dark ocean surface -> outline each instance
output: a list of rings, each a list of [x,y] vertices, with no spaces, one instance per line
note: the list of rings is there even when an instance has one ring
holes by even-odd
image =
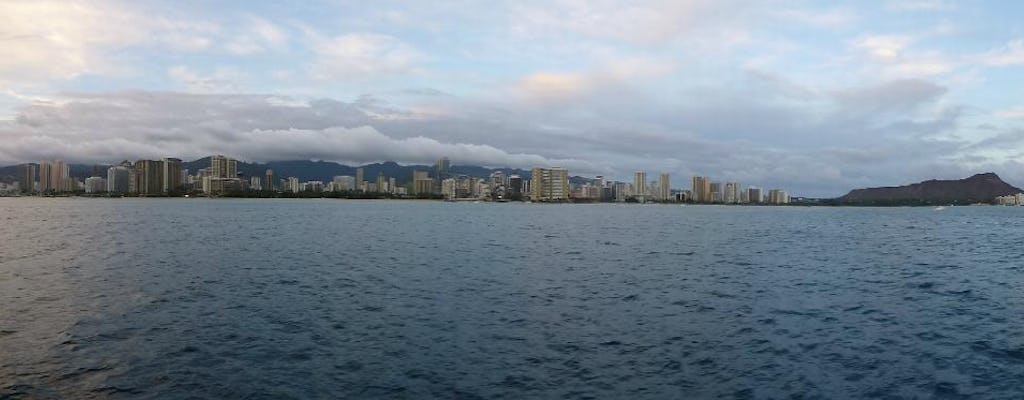
[[[1024,398],[1024,207],[895,208],[840,208],[600,205],[553,205],[329,200],[69,199],[0,198],[0,398],[507,398],[665,398],[905,398]]]

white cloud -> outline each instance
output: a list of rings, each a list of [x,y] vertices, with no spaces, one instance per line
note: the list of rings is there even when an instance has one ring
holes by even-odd
[[[893,1],[888,4],[890,9],[905,11],[948,11],[953,10],[957,7],[951,1],[943,0],[911,0],[907,1]]]
[[[319,79],[338,80],[356,80],[375,76],[402,73],[415,73],[426,58],[412,46],[392,36],[367,33],[354,33],[334,37],[329,39],[314,38],[313,48],[317,57],[312,68],[313,76]]]
[[[1000,48],[991,51],[978,57],[979,61],[988,66],[1000,67],[1004,67],[1024,65],[1024,39],[1017,39],[1009,42]]]
[[[212,75],[206,76],[202,76],[188,67],[179,65],[168,69],[168,76],[183,86],[188,92],[197,93],[226,93],[237,92],[239,89],[238,84],[243,75],[240,71],[234,68],[226,67],[219,67]]]
[[[1016,107],[1003,110],[997,111],[993,114],[997,117],[1005,119],[1016,120],[1024,120],[1024,107]]]
[[[0,2],[0,42],[3,50],[0,59],[0,87],[29,86],[55,80],[71,80],[83,75],[100,75],[121,74],[126,68],[118,58],[117,50],[144,44],[152,44],[178,51],[199,51],[210,46],[210,39],[204,36],[216,30],[216,26],[199,22],[183,22],[161,17],[150,17],[121,4],[102,1],[88,2],[67,2],[10,0]]]
[[[249,22],[244,31],[238,34],[224,45],[225,49],[232,54],[241,56],[262,53],[271,50],[282,50],[287,45],[289,38],[287,31],[280,27],[264,19],[252,16],[248,18]]]
[[[850,10],[838,9],[821,12],[797,9],[775,12],[774,15],[784,20],[791,21],[819,28],[837,28],[851,25],[859,19],[858,15]]]

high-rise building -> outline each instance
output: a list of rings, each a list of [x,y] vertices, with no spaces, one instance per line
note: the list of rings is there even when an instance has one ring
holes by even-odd
[[[273,172],[271,169],[267,169],[266,172],[266,185],[265,190],[275,190],[275,177]]]
[[[18,189],[21,194],[32,194],[35,190],[35,184],[37,172],[37,168],[35,164],[28,163],[18,166]]]
[[[85,193],[93,194],[102,192],[106,191],[107,184],[105,179],[99,176],[93,176],[85,179]]]
[[[182,177],[182,160],[175,158],[162,158],[162,193],[166,195],[182,191],[184,188]]]
[[[70,167],[61,160],[56,160],[53,164],[52,168],[50,171],[50,180],[52,187],[52,192],[61,193],[75,190],[75,182],[70,177]]]
[[[364,173],[364,168],[360,168],[362,167],[356,169],[356,190],[360,191],[365,190],[364,187],[365,178]]]
[[[510,199],[517,200],[521,199],[524,192],[523,184],[523,180],[521,176],[517,175],[510,175],[508,179],[509,181],[508,188],[506,192]]]
[[[163,162],[154,160],[139,160],[135,162],[136,177],[135,175],[137,193],[142,196],[156,196],[164,194],[163,187],[164,189],[163,178],[164,174],[163,167]]]
[[[51,193],[54,189],[52,179],[52,164],[44,159],[40,161],[39,170],[38,172],[39,176],[39,192],[43,194]]]
[[[447,179],[450,175],[450,160],[446,157],[442,157],[444,158],[439,159],[436,165],[437,169],[437,176],[439,180]]]
[[[256,191],[260,191],[262,190],[262,186],[261,179],[259,176],[253,176],[250,178],[250,182],[249,189],[252,190]]]
[[[412,188],[412,195],[418,195],[429,194],[433,192],[433,181],[430,177],[428,171],[413,171]]]
[[[384,193],[388,192],[387,183],[387,179],[383,172],[379,172],[376,182],[375,190],[379,193]]]
[[[532,189],[531,198],[532,201],[548,202],[554,202],[567,201],[570,193],[568,175],[567,170],[561,167],[543,168],[537,168],[532,169],[532,178],[531,185]]]
[[[670,177],[668,173],[661,173],[658,180],[657,185],[657,191],[656,196],[658,200],[663,201],[667,201],[671,200],[671,188]]]
[[[790,202],[790,198],[788,194],[784,191],[780,189],[773,189],[769,190],[768,197],[768,202],[771,204],[787,204]]]
[[[215,155],[211,157],[210,177],[217,178],[223,178],[227,177],[227,157],[220,155]]]
[[[762,191],[760,188],[750,187],[748,190],[748,201],[752,203],[761,203],[764,201]]]
[[[108,168],[107,173],[107,192],[117,194],[121,194],[129,192],[129,180],[131,176],[129,167],[122,165],[119,165]]]
[[[330,190],[335,192],[346,191],[351,191],[355,189],[355,178],[351,176],[335,176],[332,181],[330,186]]]
[[[288,183],[288,190],[294,193],[299,193],[302,189],[302,185],[297,177],[289,177],[288,179],[287,177]]]
[[[738,182],[726,182],[723,195],[723,202],[729,204],[735,204],[741,202],[740,191],[740,186]]]
[[[709,191],[710,199],[706,202],[715,203],[723,203],[723,185],[719,182],[711,182],[709,186]]]
[[[633,195],[638,201],[643,202],[648,195],[647,190],[646,175],[646,171],[639,171],[634,174],[634,181],[633,185],[634,191]]]
[[[692,193],[693,201],[697,203],[706,203],[711,202],[711,183],[708,177],[693,176],[692,181]]]

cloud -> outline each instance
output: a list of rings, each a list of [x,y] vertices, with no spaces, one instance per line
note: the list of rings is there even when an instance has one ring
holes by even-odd
[[[1000,48],[991,51],[978,57],[979,61],[986,65],[996,67],[1006,67],[1024,65],[1024,39],[1017,39],[1009,42]]]
[[[4,52],[0,60],[0,85],[8,85],[16,81],[44,79],[71,79],[83,74],[104,72],[114,67],[103,56],[102,50],[137,43],[143,35],[143,31],[133,19],[132,15],[110,6],[85,3],[69,4],[44,1],[14,1],[0,2],[0,40]]]
[[[948,89],[931,82],[919,79],[905,79],[885,82],[873,86],[835,91],[833,94],[841,110],[854,113],[906,113],[925,103],[934,101],[946,93]]]
[[[225,49],[230,53],[234,55],[245,56],[265,52],[271,50],[282,50],[287,44],[289,40],[289,35],[287,31],[280,27],[264,19],[250,15],[248,18],[248,26],[243,32],[238,34],[225,44]]]
[[[542,105],[554,103],[563,103],[584,97],[595,95],[598,91],[617,90],[629,90],[625,88],[661,78],[674,72],[676,67],[672,62],[649,58],[627,58],[609,61],[599,69],[589,71],[568,73],[548,72],[539,72],[527,75],[516,82],[513,91],[521,96],[527,101]]]
[[[426,57],[412,46],[393,36],[367,33],[353,33],[337,36],[329,39],[319,38],[314,39],[315,43],[313,49],[317,53],[312,72],[315,78],[330,80],[357,80],[377,76],[404,73],[415,73]]]
[[[445,142],[419,135],[397,138],[386,135],[372,126],[387,110],[368,101],[349,103],[327,100],[298,103],[272,96],[244,95],[201,95],[153,92],[123,92],[97,95],[72,94],[64,104],[37,104],[23,108],[16,121],[0,121],[0,135],[6,139],[0,150],[0,161],[7,163],[30,161],[40,157],[61,158],[78,162],[111,162],[123,159],[170,157],[197,158],[216,153],[232,154],[247,160],[318,159],[358,163],[391,160],[409,163],[425,163],[446,156],[468,164],[521,167],[525,168],[537,165],[560,165],[577,168],[593,168],[585,161],[574,159],[553,159],[534,154],[509,152],[484,144]]]
[[[201,22],[185,22],[164,17],[151,17],[121,4],[103,1],[70,3],[50,1],[30,1],[12,0],[0,2],[0,41],[3,54],[0,58],[0,87],[31,86],[54,80],[70,80],[85,75],[100,75],[123,74],[126,69],[117,50],[128,47],[150,44],[178,51],[198,51],[208,47],[211,41],[205,35],[216,30],[216,26]]]
[[[238,80],[242,77],[242,73],[236,69],[224,67],[218,68],[212,76],[202,76],[186,66],[175,66],[168,69],[168,76],[183,86],[187,91],[195,93],[229,93],[239,91]]]
[[[841,9],[837,9],[821,12],[806,10],[795,9],[791,10],[779,11],[772,14],[783,20],[799,23],[819,28],[831,28],[831,29],[848,26],[855,22],[860,18],[857,14],[849,10]]]
[[[893,1],[889,3],[888,8],[895,10],[906,11],[948,11],[956,9],[956,6],[952,2],[944,0],[911,0],[909,1]]]
[[[1014,120],[1024,120],[1024,107],[1017,107],[1013,108],[997,111],[993,114],[1000,118]]]

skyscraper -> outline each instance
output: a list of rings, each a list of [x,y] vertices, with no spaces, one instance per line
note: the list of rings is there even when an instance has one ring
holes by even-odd
[[[211,165],[210,176],[214,178],[223,178],[227,177],[227,158],[222,155],[215,155],[211,157]]]
[[[412,188],[412,194],[415,195],[429,194],[433,192],[433,181],[430,177],[428,172],[424,171],[413,171]]]
[[[668,173],[662,173],[659,175],[658,186],[658,193],[656,193],[657,199],[661,201],[666,201],[670,200],[671,194],[671,188],[670,177]]]
[[[437,175],[439,182],[449,177],[450,173],[450,161],[446,156],[437,161]]]
[[[267,169],[266,172],[266,185],[264,189],[265,190],[275,190],[275,177],[273,172],[271,169]]]
[[[739,182],[726,182],[723,197],[724,202],[728,204],[734,204],[740,202],[740,197]]]
[[[18,169],[18,187],[20,193],[27,194],[32,194],[35,190],[35,182],[37,173],[37,169],[35,164],[26,163],[19,166]]]
[[[523,192],[523,182],[522,178],[518,175],[509,175],[509,183],[507,193],[508,197],[513,200],[521,200]]]
[[[139,160],[135,162],[136,178],[136,185],[137,193],[142,196],[156,196],[164,194],[163,187],[164,189],[163,178],[164,174],[163,169],[163,162],[154,160]]]
[[[692,179],[692,193],[693,201],[697,203],[706,203],[711,201],[711,194],[710,179],[707,177],[694,176]]]
[[[360,168],[362,167],[356,169],[356,189],[357,191],[361,191],[363,190],[365,178],[364,173],[364,168]]]
[[[53,184],[52,164],[44,159],[40,161],[38,175],[39,173],[39,192],[42,194],[47,194],[52,193],[54,189]]]
[[[56,160],[53,164],[52,168],[50,171],[50,180],[52,187],[52,191],[56,193],[61,193],[74,190],[73,183],[74,183],[70,178],[70,170],[68,165],[61,160]]]
[[[387,179],[383,172],[379,172],[376,182],[376,192],[380,193],[384,193],[388,192],[387,183]]]
[[[182,178],[182,160],[175,158],[163,158],[162,163],[162,193],[166,195],[178,192],[184,189]]]
[[[647,188],[647,180],[645,171],[637,171],[634,176],[634,181],[633,185],[634,189],[634,197],[639,201],[643,203],[648,195]]]
[[[107,192],[118,194],[130,192],[129,191],[130,168],[123,165],[119,165],[108,168],[107,173]]]
[[[566,169],[560,167],[542,168],[537,167],[532,170],[531,192],[531,200],[542,202],[554,202],[567,201],[570,193],[568,177],[568,173]]]
[[[763,196],[761,188],[749,187],[748,190],[748,198],[749,202],[754,203],[763,203]]]

